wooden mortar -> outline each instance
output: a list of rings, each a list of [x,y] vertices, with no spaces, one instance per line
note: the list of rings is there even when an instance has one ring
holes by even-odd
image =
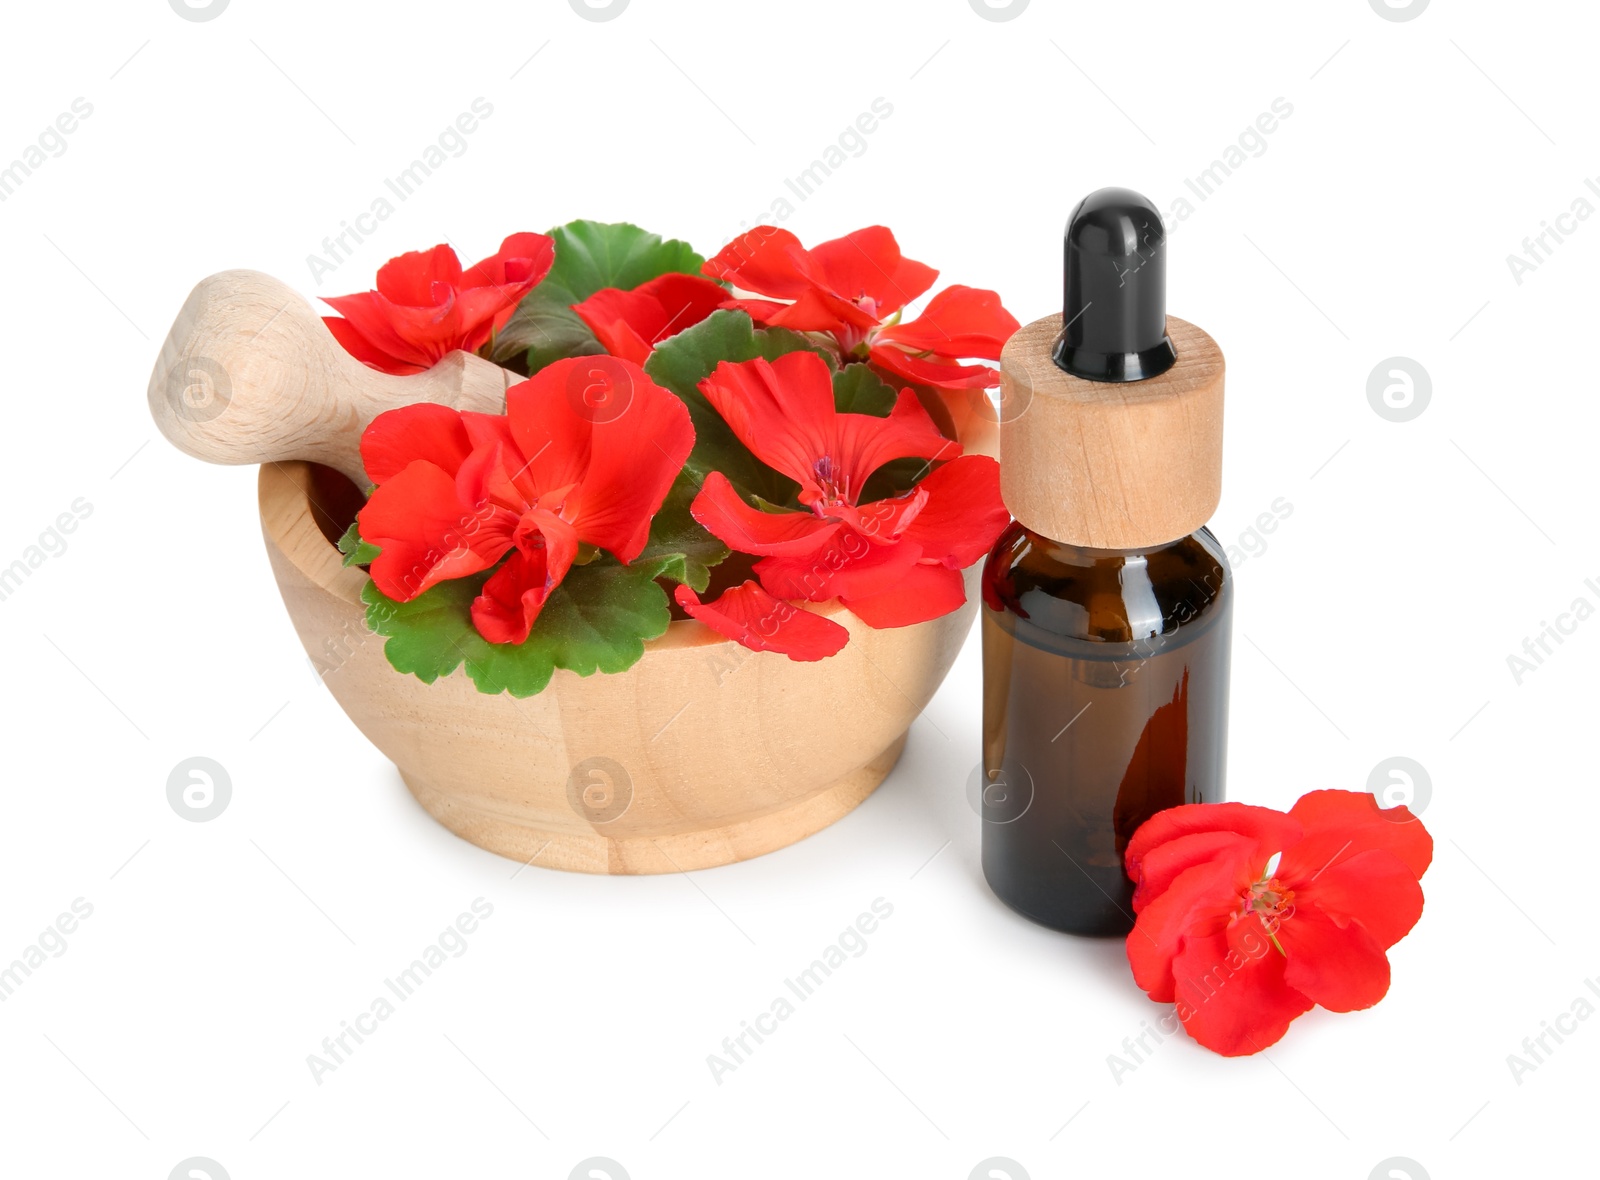
[[[968,602],[957,612],[911,627],[871,629],[836,602],[813,608],[849,629],[850,643],[829,659],[804,664],[770,652],[754,653],[691,620],[674,621],[628,672],[583,677],[558,669],[545,690],[527,699],[481,694],[460,670],[429,685],[392,669],[382,652],[383,639],[367,630],[360,595],[368,576],[341,564],[341,555],[314,521],[308,463],[262,465],[259,486],[262,527],[272,566],[292,622],[325,683],[357,727],[396,765],[412,794],[445,827],[482,848],[537,866],[610,874],[672,872],[731,863],[787,846],[841,818],[870,794],[896,764],[912,722],[931,699],[962,646],[975,614],[978,565],[966,570]]]
[[[966,570],[967,602],[959,611],[915,626],[874,631],[836,603],[811,607],[849,629],[850,641],[838,655],[810,664],[750,651],[693,620],[674,621],[628,672],[583,677],[558,669],[545,691],[527,699],[481,694],[462,670],[429,685],[388,665],[381,638],[367,630],[360,596],[368,575],[345,566],[331,539],[344,522],[319,501],[316,462],[365,487],[358,438],[374,416],[394,406],[427,400],[481,412],[503,412],[504,390],[516,376],[478,357],[456,351],[424,374],[390,377],[346,355],[302,296],[264,274],[231,270],[197,285],[174,323],[148,385],[151,414],[177,447],[214,463],[261,463],[258,502],[269,557],[291,621],[326,685],[357,727],[395,764],[411,793],[445,828],[490,851],[537,866],[609,874],[672,872],[731,863],[783,847],[825,827],[857,806],[893,769],[909,730],[955,660],[975,616],[978,566]],[[992,446],[995,423],[978,412],[961,435]]]

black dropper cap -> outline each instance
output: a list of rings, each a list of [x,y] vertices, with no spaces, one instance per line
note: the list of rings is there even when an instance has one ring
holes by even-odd
[[[1082,199],[1072,212],[1065,232],[1063,328],[1053,350],[1054,362],[1062,370],[1085,379],[1108,382],[1135,382],[1163,373],[1176,362],[1176,351],[1166,332],[1164,228],[1158,211],[1147,198],[1129,189],[1101,188]]]

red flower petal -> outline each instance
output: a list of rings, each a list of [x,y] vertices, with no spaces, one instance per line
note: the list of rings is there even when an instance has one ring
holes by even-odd
[[[852,301],[871,300],[874,313],[881,321],[931,288],[939,273],[934,269],[903,257],[891,231],[884,226],[871,226],[820,244],[809,252],[811,263],[820,270],[831,293]]]
[[[824,545],[803,556],[769,556],[756,563],[755,570],[764,587],[780,599],[820,602],[836,597],[842,600],[865,600],[889,593],[907,584],[918,564],[921,549],[914,543],[874,544],[857,531],[845,525],[827,539]]]
[[[329,327],[347,350],[372,367],[399,375],[426,370],[453,350],[477,351],[509,318],[519,300],[546,274],[553,259],[553,241],[542,234],[513,234],[503,242],[501,251],[464,272],[455,253],[447,244],[393,258],[380,269],[374,291],[324,299],[345,317],[345,328]]]
[[[765,225],[738,237],[704,265],[703,274],[732,282],[737,288],[770,298],[792,301],[786,308],[763,301],[734,302],[731,306],[742,306],[759,322],[804,331],[831,331],[846,339],[859,339],[868,329],[930,288],[938,272],[902,256],[891,232],[882,226],[868,227],[806,251],[792,233]]]
[[[1342,858],[1312,880],[1295,887],[1296,900],[1316,907],[1337,923],[1359,922],[1384,950],[1393,945],[1413,928],[1423,912],[1424,896],[1412,869],[1385,849],[1370,849],[1346,860]]]
[[[998,295],[991,291],[955,285],[936,295],[916,319],[883,329],[875,335],[870,352],[871,363],[893,376],[936,388],[951,389],[984,388],[998,383],[998,371],[987,365],[965,365],[958,362],[963,358],[998,360],[1004,343],[1021,325],[1001,304]]]
[[[834,504],[828,506],[828,511],[835,514],[871,544],[880,546],[898,542],[921,513],[928,501],[928,493],[919,487],[905,494],[869,502],[858,507]]]
[[[965,586],[961,573],[943,565],[918,562],[897,577],[893,589],[863,598],[847,589],[839,595],[840,601],[869,626],[880,629],[908,626],[942,616],[960,608],[966,601]]]
[[[727,291],[721,285],[696,276],[669,272],[630,291],[604,288],[571,308],[591,330],[608,353],[642,365],[655,344],[705,319],[727,299]]]
[[[497,445],[503,446],[508,455],[516,455],[520,453],[511,430],[508,417],[504,414],[491,414],[472,411],[464,411],[459,414],[471,449],[491,448]]]
[[[442,244],[427,251],[411,252],[390,260],[378,272],[375,290],[358,295],[328,298],[324,301],[339,310],[363,336],[398,362],[429,367],[449,352],[461,331],[456,303],[462,268],[453,249]]]
[[[835,439],[823,453],[834,458],[834,480],[853,502],[873,472],[892,459],[917,458],[932,461],[958,458],[963,451],[960,444],[941,435],[917,396],[909,388],[900,391],[892,411],[886,418],[856,413],[834,414]]]
[[[765,325],[771,323],[771,317],[782,313],[790,304],[768,300],[754,299],[725,299],[719,306],[727,310],[741,310],[750,315],[757,325]]]
[[[1137,870],[1130,865],[1129,875],[1137,882],[1131,905],[1136,914],[1163,895],[1177,877],[1190,868],[1225,858],[1237,858],[1247,863],[1262,859],[1257,837],[1222,830],[1194,832],[1171,839],[1141,851]],[[1152,821],[1147,821],[1134,836],[1135,842]],[[1134,844],[1130,843],[1127,856],[1131,858],[1134,852]]]
[[[755,582],[748,581],[727,590],[714,602],[703,604],[690,587],[678,584],[674,592],[677,603],[693,617],[725,636],[754,651],[775,651],[798,661],[815,661],[836,654],[849,639],[848,630],[833,621],[796,607],[769,594]]]
[[[998,462],[986,456],[960,456],[934,469],[916,484],[918,490],[927,494],[927,502],[903,536],[921,546],[923,559],[937,561],[953,570],[963,569],[986,555],[1011,518],[1000,497]]]
[[[506,393],[511,432],[527,462],[527,475],[542,494],[575,485],[563,513],[584,541],[608,550],[625,562],[631,562],[646,544],[650,524],[693,446],[694,432],[686,407],[678,398],[656,385],[637,365],[616,357],[583,357],[558,360]]]
[[[1384,997],[1390,984],[1390,966],[1380,943],[1359,923],[1338,924],[1314,907],[1297,907],[1293,914],[1279,921],[1275,934],[1287,957],[1283,981],[1329,1011],[1344,1012],[1371,1007]]]
[[[509,559],[485,582],[470,611],[475,628],[482,637],[492,643],[520,643],[526,640],[546,600],[568,571],[578,550],[577,538],[569,525],[548,512],[531,512],[518,527],[518,542]]]
[[[505,549],[483,551],[472,548],[480,518],[471,506],[461,503],[453,477],[430,462],[417,460],[380,485],[358,515],[361,536],[382,550],[369,569],[373,580],[385,595],[399,602],[409,601],[439,581],[471,575],[493,565]]]
[[[888,460],[901,457],[948,458],[961,454],[959,444],[942,437],[912,392],[902,391],[889,417],[836,413],[831,371],[821,357],[811,351],[796,351],[770,361],[761,358],[741,363],[722,362],[699,387],[738,437],[760,460],[801,484],[800,502],[809,504],[820,498],[854,504],[871,473]]]
[[[1303,840],[1286,853],[1277,875],[1287,883],[1317,873],[1336,859],[1349,859],[1369,849],[1384,848],[1400,858],[1420,880],[1432,860],[1433,841],[1428,832],[1404,806],[1382,810],[1369,792],[1322,790],[1306,794],[1291,808],[1289,815],[1301,823],[1305,832]]]
[[[602,348],[612,355],[642,365],[650,356],[650,343],[661,316],[661,304],[633,291],[619,291],[609,285],[578,304],[573,304],[573,312],[592,332]]]
[[[437,291],[438,286],[453,288],[460,286],[462,269],[456,252],[447,244],[440,244],[428,250],[408,252],[389,260],[377,272],[376,289],[385,299],[400,305],[415,307],[429,306],[440,302]]]
[[[445,302],[437,306],[405,308],[393,303],[375,291],[323,299],[344,317],[351,331],[366,339],[369,355],[374,352],[384,359],[376,363],[363,357],[364,362],[383,371],[402,375],[426,370],[449,349],[442,349],[442,342],[451,336],[454,326],[451,316],[454,302],[452,291],[444,289]]]
[[[879,323],[875,316],[850,302],[820,290],[809,290],[800,294],[792,303],[774,304],[754,300],[730,301],[723,306],[737,306],[749,312],[757,323],[802,332],[830,332],[838,335],[861,334]]]
[[[998,362],[1003,345],[1021,326],[1003,306],[996,292],[953,284],[933,297],[919,316],[912,320],[883,329],[875,337],[878,343],[894,343],[913,353],[927,352],[943,359],[982,358]]]
[[[1158,1002],[1170,1002],[1174,999],[1173,961],[1188,938],[1222,932],[1237,909],[1239,892],[1250,879],[1250,858],[1243,856],[1224,856],[1191,866],[1178,874],[1163,893],[1149,902],[1138,915],[1125,947],[1136,984]]]
[[[498,251],[463,272],[458,285],[463,289],[486,286],[505,287],[516,285],[531,287],[544,278],[554,261],[554,240],[545,234],[523,232],[510,235],[504,239]]]
[[[820,356],[807,350],[782,355],[775,363],[760,359],[741,363],[723,362],[698,386],[740,440],[762,461],[805,486],[817,486],[816,461],[829,453],[835,438],[834,429],[835,409],[830,370]]]
[[[651,353],[652,324],[659,318],[660,308],[654,301],[636,294],[608,288],[599,291],[581,303],[572,305],[571,310],[585,323],[608,354],[642,365]]]
[[[397,358],[432,365],[458,347],[462,347],[464,328],[455,288],[438,287],[442,302],[436,305],[408,306],[393,303],[376,294],[369,311],[383,316],[382,331],[398,342],[393,350]],[[378,325],[362,326],[358,326],[380,345],[384,340],[375,335]]]
[[[736,238],[703,265],[702,273],[714,279],[729,281],[745,290],[782,299],[795,299],[815,286],[807,254],[797,238],[789,231],[770,226],[758,226]]]
[[[415,460],[426,460],[453,477],[472,448],[461,414],[452,408],[434,403],[417,403],[380,413],[367,427],[360,440],[362,462],[370,479],[376,484],[384,483]]]
[[[891,381],[898,379],[942,389],[980,389],[999,383],[998,371],[986,365],[963,365],[933,357],[915,357],[892,345],[875,344],[869,351],[870,360],[874,367],[886,372]]]
[[[1312,1001],[1286,981],[1286,961],[1263,935],[1258,922],[1238,922],[1224,932],[1189,938],[1173,961],[1175,1002],[1178,1014],[1190,1036],[1209,1049],[1226,1056],[1250,1055],[1280,1041],[1294,1019],[1314,1006]]]
[[[841,526],[836,522],[830,523],[804,512],[767,513],[745,504],[723,473],[714,471],[709,473],[691,506],[691,516],[717,538],[735,550],[755,555],[808,555],[821,549]]]
[[[524,477],[520,485],[511,472],[522,464],[515,447],[498,442],[476,447],[463,463],[456,477],[457,498],[461,503],[479,506],[467,528],[468,545],[482,552],[502,553],[509,547],[524,516],[541,498]]]
[[[665,319],[650,338],[652,344],[658,343],[708,318],[727,298],[728,292],[722,285],[695,275],[669,272],[647,282],[635,289],[635,293],[644,294],[657,302],[665,314]]]
[[[498,252],[467,269],[458,283],[459,336],[451,347],[475,352],[486,344],[492,333],[503,328],[524,296],[546,276],[554,260],[554,241],[544,234],[519,233],[505,238]]]
[[[324,323],[339,344],[353,357],[369,367],[397,375],[408,375],[425,371],[430,365],[398,361],[359,332],[350,320],[337,317],[322,317]],[[360,296],[350,296],[345,299],[360,299]]]
[[[631,395],[631,375],[622,369],[623,388],[619,390],[612,377],[612,365],[626,365],[618,359],[602,363],[597,357],[563,359],[545,367],[531,378],[508,387],[506,398],[507,424],[515,444],[526,460],[525,474],[540,492],[577,485],[586,470],[599,402],[613,396],[618,401]],[[601,391],[591,398],[590,389]],[[575,372],[581,363],[587,367]]]
[[[1301,824],[1272,809],[1232,802],[1185,805],[1162,810],[1141,825],[1130,840],[1125,853],[1125,864],[1129,877],[1141,886],[1135,895],[1135,911],[1155,899],[1181,870],[1175,863],[1164,870],[1157,866],[1146,871],[1144,859],[1169,842],[1199,833],[1223,833],[1245,837],[1255,845],[1248,851],[1252,880],[1264,870],[1269,857],[1295,843],[1302,836]],[[1179,852],[1172,855],[1179,859],[1199,859]]]

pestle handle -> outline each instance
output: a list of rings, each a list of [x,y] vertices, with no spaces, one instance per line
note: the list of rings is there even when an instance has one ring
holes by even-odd
[[[310,304],[288,285],[259,272],[236,270],[211,275],[194,288],[177,316],[152,373],[148,394],[151,413],[162,433],[182,451],[217,464],[252,464],[305,459],[336,468],[364,488],[370,484],[360,461],[359,440],[368,423],[383,411],[418,402],[434,402],[469,411],[503,413],[505,391],[516,375],[477,356],[456,350],[424,373],[400,377],[376,371],[350,356],[330,333]]]

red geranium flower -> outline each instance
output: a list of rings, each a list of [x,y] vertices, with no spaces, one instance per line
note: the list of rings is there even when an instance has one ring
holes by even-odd
[[[427,251],[406,253],[387,262],[378,273],[376,291],[324,299],[345,318],[325,317],[324,322],[345,350],[372,368],[394,374],[422,373],[454,350],[477,351],[507,322],[519,301],[548,273],[554,258],[554,240],[542,234],[520,233],[505,238],[499,252],[464,271],[453,248],[442,244]]]
[[[693,446],[693,429],[685,405],[626,360],[607,361],[618,386],[599,414],[586,401],[578,382],[589,380],[592,357],[560,360],[507,391],[507,415],[465,413],[427,402],[388,411],[374,420],[362,437],[363,464],[378,486],[358,516],[360,536],[381,548],[369,571],[378,588],[391,599],[407,602],[438,582],[477,573],[510,556],[486,581],[471,610],[474,627],[491,643],[519,643],[526,639],[543,605],[578,556],[580,543],[607,550],[625,563],[636,558],[647,543],[650,523]]]
[[[791,232],[763,225],[741,235],[705,264],[702,272],[768,299],[730,299],[722,305],[747,311],[757,323],[833,335],[843,354],[869,360],[876,368],[903,379],[946,389],[980,388],[997,383],[999,374],[990,366],[961,364],[964,357],[998,361],[1003,344],[1020,326],[994,292],[957,285],[936,294],[919,317],[905,324],[897,321],[902,308],[931,288],[939,272],[902,256],[893,234],[883,226],[870,227],[806,250]]]
[[[704,320],[726,300],[729,292],[721,285],[695,275],[668,272],[627,292],[613,287],[600,290],[571,308],[583,320],[609,354],[643,365],[657,343]]]
[[[776,651],[796,661],[816,661],[837,653],[849,639],[848,631],[838,623],[773,597],[756,582],[748,580],[741,585],[727,589],[713,603],[703,603],[688,585],[678,585],[675,589],[675,600],[689,615],[753,651]]]
[[[824,601],[836,597],[872,627],[903,626],[946,614],[966,601],[961,570],[985,554],[1010,518],[999,497],[998,465],[990,457],[961,455],[961,445],[942,437],[912,391],[903,389],[889,417],[836,412],[829,368],[818,354],[799,350],[772,361],[724,362],[698,386],[740,439],[761,461],[798,482],[802,511],[762,511],[746,503],[721,472],[709,473],[691,508],[694,518],[733,549],[764,557],[754,566],[764,588],[778,599]],[[906,494],[863,504],[859,500],[866,481],[883,463],[900,458],[947,459]]]
[[[1177,1015],[1192,1038],[1218,1053],[1231,1056],[1255,1053],[1279,1041],[1293,1019],[1317,1005],[1338,1013],[1370,1007],[1387,993],[1391,974],[1385,951],[1412,929],[1423,909],[1420,879],[1432,859],[1432,838],[1405,806],[1381,810],[1370,793],[1325,790],[1306,794],[1288,813],[1235,803],[1185,805],[1157,813],[1136,832],[1126,851],[1126,869],[1136,884],[1132,905],[1138,916],[1126,948],[1136,981],[1155,1001],[1176,1004]]]

